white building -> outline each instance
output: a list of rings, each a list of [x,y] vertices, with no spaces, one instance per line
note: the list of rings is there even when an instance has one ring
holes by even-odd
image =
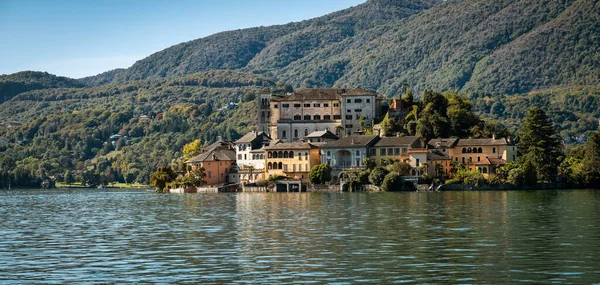
[[[382,97],[370,91],[359,88],[351,89],[345,90],[341,95],[343,126],[346,134],[350,135],[355,134],[361,134],[364,129],[372,127],[373,120],[381,115],[381,105]],[[361,126],[361,120],[363,123]]]
[[[253,182],[264,179],[265,167],[265,154],[263,148],[271,143],[271,138],[266,133],[262,132],[253,131],[248,133],[238,140],[234,142],[236,154],[236,172],[230,174],[230,181],[235,182]]]

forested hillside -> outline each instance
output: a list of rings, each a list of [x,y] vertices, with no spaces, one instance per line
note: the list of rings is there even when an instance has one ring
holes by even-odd
[[[6,187],[9,181],[20,182],[22,186],[36,186],[49,175],[60,180],[66,170],[73,171],[90,184],[109,181],[148,182],[150,172],[178,158],[183,145],[199,138],[204,144],[214,142],[219,136],[233,140],[254,128],[256,123],[256,93],[264,87],[361,87],[379,92],[388,97],[397,96],[407,86],[418,99],[428,89],[442,92],[454,89],[471,100],[474,109],[484,120],[504,124],[513,136],[530,106],[545,109],[562,137],[573,142],[598,128],[600,107],[600,2],[591,0],[451,0],[369,0],[363,4],[317,18],[289,24],[224,32],[173,46],[138,61],[131,68],[110,70],[99,75],[76,80],[40,72],[24,72],[0,76],[0,121],[18,121],[23,125],[12,127],[0,127],[0,188]]]
[[[10,99],[18,94],[32,90],[36,90],[50,88],[73,88],[84,87],[85,84],[77,80],[65,77],[61,77],[44,72],[24,71],[8,75],[0,75],[0,104]]]
[[[496,0],[415,1],[370,0],[363,4],[318,18],[290,24],[225,32],[174,46],[139,61],[130,68],[109,75],[98,75],[105,80],[86,79],[86,82],[102,83],[108,79],[119,81],[149,78],[178,76],[210,69],[242,69],[299,87],[337,87],[360,86],[390,95],[397,94],[404,82],[410,84],[418,94],[426,89],[445,90],[452,88],[467,91],[483,91],[493,93],[514,94],[561,85],[586,85],[600,83],[600,35],[600,3],[592,0]]]

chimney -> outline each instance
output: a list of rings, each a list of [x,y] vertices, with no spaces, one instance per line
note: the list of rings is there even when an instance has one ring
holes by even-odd
[[[496,135],[497,134],[493,133],[492,138],[492,140],[495,140],[496,139]]]

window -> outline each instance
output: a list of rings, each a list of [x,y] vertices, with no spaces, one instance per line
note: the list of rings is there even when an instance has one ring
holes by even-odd
[[[407,154],[407,148],[402,148],[402,154],[405,155]]]
[[[308,129],[304,129],[304,136],[308,136],[309,132],[308,134]]]
[[[356,99],[355,98],[354,103],[362,103],[362,99]]]
[[[353,116],[352,118],[352,115],[347,115],[345,116],[346,120],[352,120]]]
[[[393,156],[393,148],[388,148],[387,151],[387,155],[389,156]]]
[[[308,104],[304,104],[304,107],[310,107],[310,106],[309,102]]]
[[[347,128],[351,128],[354,126],[352,124],[348,124],[344,126]]]
[[[310,120],[311,118],[312,117],[308,114],[305,114],[304,116],[304,120]]]
[[[366,103],[370,103],[370,99],[366,99]]]
[[[282,108],[289,108],[289,104],[282,104]]]
[[[496,149],[494,146],[492,149],[493,154],[494,153],[496,153]]]
[[[244,160],[247,160],[247,154],[244,154]]]
[[[376,149],[370,149],[370,154],[371,156],[375,156],[376,154]]]
[[[294,138],[298,138],[299,134],[298,129],[294,129]]]
[[[297,115],[294,115],[294,120],[301,120],[301,116],[299,114],[295,114]]]
[[[356,156],[360,156],[360,152],[358,149],[356,152]]]
[[[331,118],[331,116],[326,114],[326,115],[323,116],[323,120],[330,120]]]
[[[287,134],[285,130],[283,131],[282,132],[282,138],[286,138],[287,136]]]
[[[323,106],[324,107],[329,107],[329,104],[328,103],[324,103]]]
[[[385,148],[381,148],[380,151],[380,156],[386,156],[386,149]]]
[[[340,120],[341,119],[341,115],[339,114],[335,114],[333,117],[334,120]]]
[[[208,171],[208,178],[212,178],[212,172],[210,171]]]
[[[354,111],[359,113],[362,112],[362,109],[355,109]]]
[[[293,106],[296,108],[300,108],[301,106],[301,104],[294,104]]]
[[[416,165],[417,167],[420,166],[420,160],[418,159],[416,159]]]
[[[347,99],[347,103],[351,103],[351,99]]]
[[[360,120],[361,117],[360,114],[356,114],[355,118],[356,116],[356,120]]]
[[[314,105],[313,103],[313,107],[320,107],[320,104],[319,103],[315,103]]]
[[[319,114],[315,114],[313,117],[314,120],[320,120],[321,118]]]
[[[241,160],[242,158],[242,154],[238,154],[238,160]]]
[[[400,155],[400,148],[394,148],[394,155]]]
[[[351,113],[352,112],[349,108],[347,111],[347,113]]]
[[[327,156],[331,156],[331,151],[327,151]]]
[[[480,161],[480,157],[478,155],[477,160],[479,163]]]
[[[278,105],[276,104],[274,104],[274,108],[278,108]]]
[[[334,102],[333,107],[339,107],[339,103],[335,103]]]

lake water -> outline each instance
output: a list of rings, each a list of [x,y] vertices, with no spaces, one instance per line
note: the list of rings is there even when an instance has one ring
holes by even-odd
[[[396,193],[238,193],[163,195],[140,191],[57,190],[0,190],[0,283],[62,284],[67,283],[172,283],[215,284],[364,284],[424,283],[501,284],[525,283],[538,284],[600,284],[600,191],[531,191],[485,192]]]

